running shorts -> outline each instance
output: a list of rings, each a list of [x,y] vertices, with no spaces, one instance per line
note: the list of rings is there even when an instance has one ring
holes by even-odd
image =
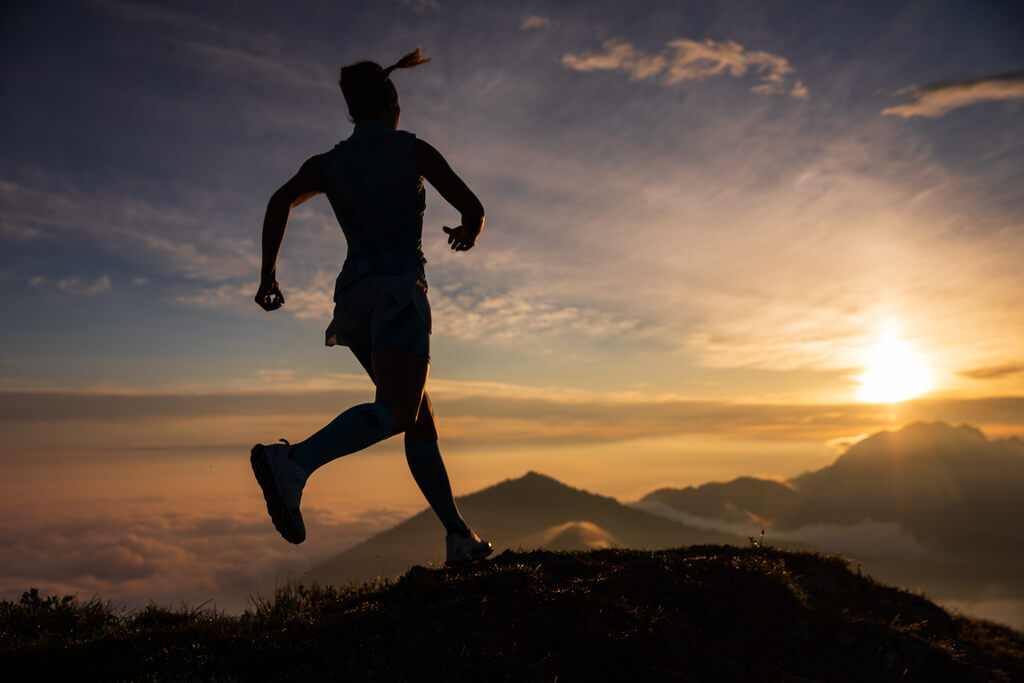
[[[327,346],[342,345],[355,349],[400,349],[410,351],[429,360],[429,342],[431,327],[431,317],[425,277],[419,271],[401,275],[367,275],[340,289],[336,287],[334,315],[324,335]]]

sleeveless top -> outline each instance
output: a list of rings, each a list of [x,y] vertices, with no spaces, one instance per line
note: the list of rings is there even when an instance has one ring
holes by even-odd
[[[414,134],[404,131],[396,131],[379,121],[364,120],[357,123],[351,136],[321,156],[327,196],[347,241],[347,256],[336,284],[336,293],[367,275],[397,275],[416,273],[423,278],[425,260],[421,246],[422,226],[425,207],[425,193],[422,177],[414,164],[413,149]]]

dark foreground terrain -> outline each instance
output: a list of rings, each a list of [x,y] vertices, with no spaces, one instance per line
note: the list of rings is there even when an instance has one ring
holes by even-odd
[[[122,615],[103,604],[25,594],[19,602],[0,603],[0,664],[6,680],[177,680],[554,681],[1024,681],[1024,635],[995,624],[949,614],[923,597],[880,584],[854,571],[843,558],[757,547],[693,546],[665,551],[505,552],[489,563],[456,569],[415,567],[396,581],[337,588],[287,588],[238,617],[203,610],[151,608]]]

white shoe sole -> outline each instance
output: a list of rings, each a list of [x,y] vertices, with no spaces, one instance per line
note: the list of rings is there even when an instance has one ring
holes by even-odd
[[[478,550],[470,552],[459,558],[445,561],[445,566],[457,566],[479,561],[488,557],[493,551],[493,547],[483,547]]]
[[[250,460],[255,477],[262,490],[269,514],[274,526],[284,539],[293,544],[301,544],[305,539],[304,530],[297,524],[294,517],[285,504],[278,490],[269,458],[263,445],[257,444],[252,448]]]

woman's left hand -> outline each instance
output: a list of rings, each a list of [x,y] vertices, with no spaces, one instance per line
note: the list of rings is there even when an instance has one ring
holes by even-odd
[[[466,251],[475,246],[477,238],[481,231],[478,227],[476,230],[461,225],[454,228],[443,226],[443,230],[448,236],[448,243],[454,251]]]
[[[270,311],[278,309],[286,302],[276,279],[262,280],[254,300],[265,310]]]

